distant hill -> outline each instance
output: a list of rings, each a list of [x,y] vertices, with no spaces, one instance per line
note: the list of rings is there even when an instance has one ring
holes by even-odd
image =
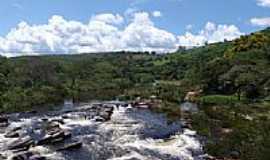
[[[175,53],[166,55],[158,55],[146,53],[140,53],[124,52],[70,55],[35,56],[29,57],[19,57],[7,59],[2,57],[0,61],[0,105],[3,110],[13,108],[21,109],[28,106],[59,102],[66,98],[73,98],[77,100],[106,99],[111,99],[121,96],[131,99],[137,96],[146,97],[150,95],[155,94],[165,100],[179,102],[184,95],[186,91],[199,88],[203,89],[205,94],[232,94],[245,95],[251,98],[266,97],[269,95],[268,89],[270,88],[270,28],[239,38],[233,41],[211,44],[197,48],[185,50],[181,50]],[[257,95],[249,95],[255,93]]]

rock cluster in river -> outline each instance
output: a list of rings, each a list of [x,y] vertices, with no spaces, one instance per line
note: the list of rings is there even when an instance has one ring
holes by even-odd
[[[71,131],[67,130],[61,126],[65,124],[65,119],[72,119],[72,117],[68,116],[68,111],[59,114],[63,115],[59,118],[52,118],[54,119],[46,118],[39,118],[37,127],[32,126],[28,128],[23,128],[26,126],[19,126],[13,127],[9,126],[9,121],[8,117],[0,116],[0,125],[5,131],[4,137],[9,139],[10,144],[6,145],[4,151],[9,151],[13,152],[12,157],[6,157],[0,154],[0,160],[8,158],[12,160],[45,160],[46,158],[39,154],[31,151],[30,150],[31,147],[40,146],[52,146],[56,152],[71,150],[81,148],[83,144],[81,141],[73,139]],[[81,109],[77,111],[83,113],[83,117],[88,120],[93,120],[97,122],[102,122],[109,121],[113,112],[114,108],[109,106],[92,106],[91,108]]]

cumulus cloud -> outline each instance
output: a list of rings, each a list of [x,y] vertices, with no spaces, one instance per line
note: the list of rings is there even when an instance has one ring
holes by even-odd
[[[115,15],[108,13],[104,14],[99,14],[92,17],[91,21],[99,21],[111,24],[122,24],[124,21],[123,17],[118,14]]]
[[[125,29],[122,34],[122,42],[127,49],[130,50],[137,50],[150,51],[154,49],[156,51],[161,52],[165,52],[175,50],[176,46],[176,38],[173,34],[166,31],[158,28],[154,26],[153,22],[149,19],[149,14],[145,12],[140,12],[142,13],[136,13],[133,20],[131,24],[128,25]]]
[[[159,11],[153,11],[152,13],[153,17],[161,17],[162,15],[163,14]]]
[[[266,27],[266,26],[270,26],[270,17],[266,17],[264,18],[252,18],[250,21],[251,24],[255,26]]]
[[[184,46],[201,46],[205,44],[206,42],[208,43],[212,43],[224,41],[225,39],[228,40],[232,40],[239,37],[240,36],[244,34],[235,26],[233,25],[218,25],[212,22],[208,22],[205,26],[198,34],[194,34],[190,32],[186,32],[184,35],[178,36],[179,41],[179,45]]]
[[[257,0],[257,4],[260,6],[266,7],[270,7],[270,0]]]
[[[51,17],[46,24],[36,25],[31,25],[26,22],[21,22],[4,37],[0,37],[0,54],[8,57],[26,55],[57,54],[74,54],[90,52],[103,52],[128,50],[129,51],[142,51],[171,52],[176,50],[179,45],[191,46],[198,45],[203,45],[205,41],[212,42],[222,41],[226,39],[230,40],[237,37],[242,34],[237,27],[230,25],[218,25],[209,22],[202,31],[197,34],[193,34],[189,32],[183,35],[177,36],[163,29],[156,27],[150,17],[152,13],[142,12],[134,12],[127,24],[123,23],[127,20],[118,14],[112,14],[108,13],[104,14],[99,14],[91,17],[88,23],[83,23],[78,21],[68,20],[61,16],[56,15]]]
[[[17,27],[12,29],[5,37],[0,37],[0,54],[7,56],[32,55],[43,54],[61,54],[89,52],[119,51],[121,50],[144,51],[148,51],[169,52],[176,48],[176,39],[174,35],[164,30],[157,28],[150,19],[149,13],[144,12],[134,13],[133,18],[129,24],[122,29],[119,25],[123,23],[124,20],[122,16],[110,14],[100,14],[91,17],[88,24],[86,24],[76,21],[70,21],[65,19],[61,16],[54,16],[49,19],[47,24],[39,25],[30,25],[26,22],[21,22]]]

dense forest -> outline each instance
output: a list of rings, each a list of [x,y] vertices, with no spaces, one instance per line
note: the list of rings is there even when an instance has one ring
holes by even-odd
[[[207,44],[201,47],[190,49],[180,48],[177,52],[168,54],[126,52],[108,53],[94,53],[75,55],[30,56],[10,58],[0,57],[0,108],[1,112],[28,110],[35,106],[39,106],[62,103],[64,99],[72,99],[85,102],[92,100],[108,100],[113,99],[132,100],[139,96],[145,98],[155,95],[164,102],[164,108],[175,107],[182,102],[186,93],[193,90],[203,90],[203,95],[198,101],[202,108],[200,112],[192,116],[194,128],[203,136],[208,138],[205,149],[209,154],[218,157],[228,157],[246,159],[269,159],[270,137],[270,107],[269,103],[270,99],[270,28],[242,37],[233,41],[226,41],[221,43]],[[230,132],[223,133],[223,129],[230,129]],[[252,117],[248,121],[247,115]]]

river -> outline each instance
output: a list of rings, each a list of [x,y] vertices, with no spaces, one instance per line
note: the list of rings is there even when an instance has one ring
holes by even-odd
[[[196,132],[188,129],[182,129],[180,121],[172,123],[168,121],[164,115],[160,114],[154,113],[147,109],[140,109],[129,107],[116,106],[112,105],[106,108],[112,107],[112,112],[109,118],[105,120],[100,117],[100,112],[105,112],[102,105],[85,104],[67,108],[66,107],[56,111],[50,111],[39,113],[16,113],[8,115],[9,119],[9,126],[1,128],[0,137],[0,147],[1,155],[0,159],[15,159],[21,156],[27,159],[36,160],[40,158],[51,160],[201,160],[203,154],[201,145],[197,137]],[[24,150],[16,150],[12,149],[26,137],[31,140],[31,144]],[[56,132],[54,128],[46,131],[45,126],[53,123],[57,127]],[[55,139],[49,141],[44,141],[44,137],[49,139],[52,134],[58,135]],[[6,137],[9,131],[18,133],[18,136]],[[68,148],[69,144],[78,144],[78,146]],[[58,137],[62,133],[62,137]]]

